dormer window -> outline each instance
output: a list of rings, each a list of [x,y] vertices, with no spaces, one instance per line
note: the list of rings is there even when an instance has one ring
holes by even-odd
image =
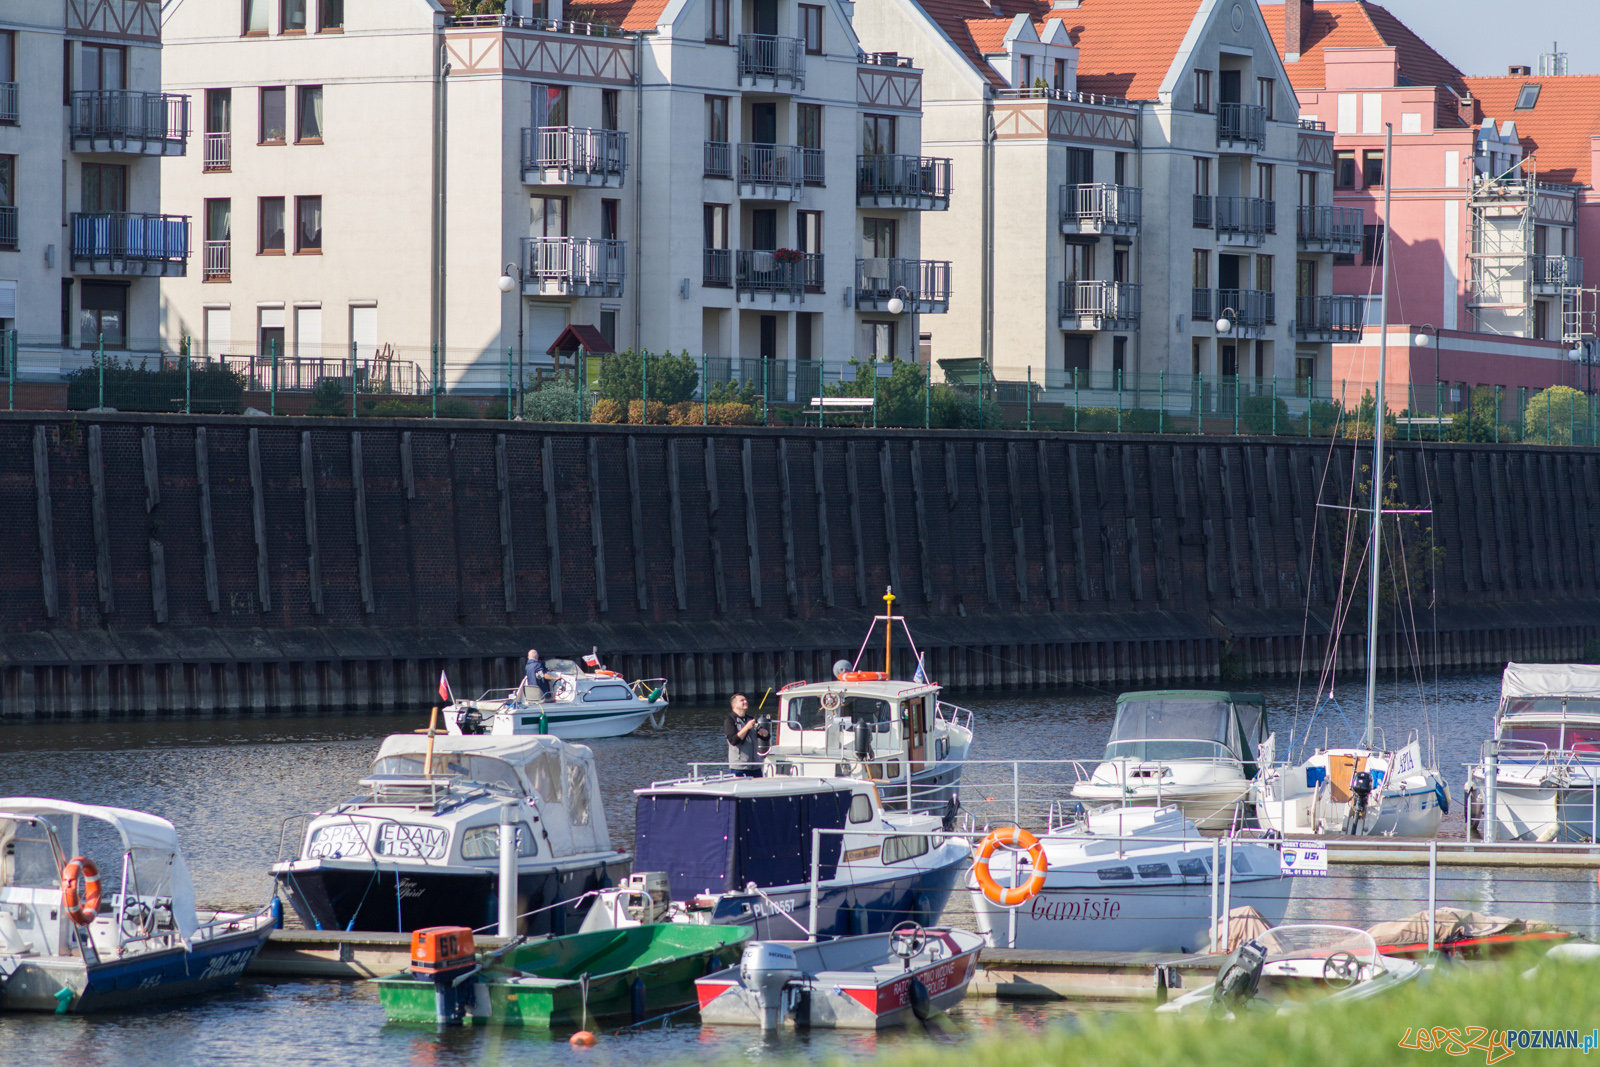
[[[1194,111],[1202,113],[1210,112],[1212,108],[1212,72],[1208,70],[1195,70],[1194,75]]]
[[[1019,88],[1031,88],[1034,80],[1034,56],[1025,54],[1020,57],[1020,79]]]
[[[1523,85],[1519,93],[1515,107],[1518,110],[1532,110],[1536,105],[1542,87],[1538,82]]]

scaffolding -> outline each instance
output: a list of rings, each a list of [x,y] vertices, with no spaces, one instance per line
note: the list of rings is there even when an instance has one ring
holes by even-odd
[[[1474,174],[1468,199],[1470,280],[1467,304],[1474,332],[1551,340],[1569,333],[1569,327],[1584,318],[1573,294],[1582,291],[1582,263],[1563,242],[1552,255],[1536,238],[1538,226],[1567,227],[1576,220],[1572,190],[1539,182],[1530,157],[1513,162],[1498,174]]]

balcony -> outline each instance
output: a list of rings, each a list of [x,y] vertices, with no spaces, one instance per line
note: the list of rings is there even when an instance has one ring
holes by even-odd
[[[226,172],[231,170],[231,133],[227,132],[215,133],[209,132],[204,135],[204,149],[203,170],[207,172]]]
[[[705,141],[704,146],[704,162],[703,175],[707,178],[716,178],[731,179],[732,173],[733,146],[730,142],[716,141]]]
[[[1258,338],[1263,336],[1266,327],[1275,323],[1275,296],[1274,292],[1249,289],[1219,289],[1212,291],[1195,289],[1192,310],[1195,320],[1202,320],[1202,294],[1204,294],[1204,319],[1214,322],[1218,319],[1227,318],[1234,324],[1226,336],[1239,338]]]
[[[752,34],[741,34],[738,39],[738,75],[741,86],[748,77],[753,85],[764,79],[770,80],[774,91],[780,82],[786,82],[792,90],[802,90],[805,86],[805,61],[804,40],[797,38]]]
[[[502,14],[470,14],[466,15],[447,15],[445,22],[446,28],[485,29],[518,29],[578,36],[623,39],[628,37],[627,31],[615,26],[568,20],[559,20],[529,16]]]
[[[524,184],[619,188],[623,185],[626,164],[626,134],[621,131],[568,126],[523,128],[521,132],[521,157]]]
[[[1192,200],[1192,209],[1193,227],[1198,228],[1211,228],[1213,220],[1213,213],[1212,198],[1208,195],[1193,195]]]
[[[226,281],[230,279],[231,271],[231,242],[227,240],[208,240],[204,242],[202,276],[204,281]]]
[[[802,157],[803,179],[804,185],[820,187],[825,186],[825,151],[821,149],[801,147]]]
[[[885,207],[912,210],[948,210],[951,185],[951,163],[950,159],[901,155],[859,155],[857,159],[858,179],[857,202],[859,207]]]
[[[1297,246],[1299,251],[1354,255],[1360,251],[1363,237],[1363,211],[1358,208],[1335,207],[1327,205],[1303,205],[1296,208],[1296,224]]]
[[[905,311],[918,314],[947,313],[950,294],[951,262],[878,257],[857,259],[856,264],[856,306],[858,310],[887,312],[889,301],[898,294],[905,304]]]
[[[18,219],[18,209],[14,206],[0,206],[0,251],[15,251],[19,248]]]
[[[1296,297],[1295,307],[1294,334],[1298,341],[1322,343],[1359,341],[1363,332],[1365,301],[1362,297],[1351,294],[1331,295],[1302,295]]]
[[[532,237],[523,239],[524,295],[620,298],[624,287],[625,242],[620,240],[576,237]]]
[[[74,213],[71,218],[73,272],[81,274],[176,277],[185,276],[189,244],[190,217],[186,216],[122,213]]]
[[[807,164],[806,151],[795,145],[741,143],[737,146],[739,190],[741,197],[793,201],[802,198]],[[814,150],[817,156],[812,165],[820,174],[822,162],[820,150]]]
[[[20,117],[18,95],[19,88],[17,82],[0,82],[0,124],[9,125],[18,125]]]
[[[69,128],[73,152],[167,156],[184,156],[189,128],[189,96],[174,94],[111,90],[72,93]]]
[[[709,288],[731,288],[733,273],[733,250],[724,248],[703,248],[703,271],[702,286]]]
[[[1265,148],[1266,112],[1265,107],[1250,104],[1225,102],[1218,105],[1217,143],[1221,149],[1254,153]]]
[[[748,295],[753,299],[765,294],[775,302],[779,295],[788,295],[791,301],[803,300],[805,293],[821,293],[823,289],[823,256],[818,253],[808,253],[789,249],[767,250],[740,249],[736,251],[736,300]],[[706,265],[710,269],[709,257]]]
[[[1066,330],[1129,330],[1138,328],[1140,316],[1141,286],[1137,284],[1099,280],[1076,281],[1066,280],[1058,284],[1059,326]]]
[[[1063,234],[1134,236],[1139,232],[1142,207],[1142,190],[1137,187],[1109,184],[1063,185],[1060,189],[1060,224]]]
[[[1231,197],[1219,196],[1213,198],[1214,217],[1213,224],[1219,244],[1252,247],[1260,247],[1266,235],[1276,233],[1274,201],[1251,197]]]
[[[1552,255],[1533,255],[1532,260],[1532,283],[1535,292],[1543,294],[1559,294],[1564,287],[1581,287],[1583,279],[1583,259],[1579,257]]]

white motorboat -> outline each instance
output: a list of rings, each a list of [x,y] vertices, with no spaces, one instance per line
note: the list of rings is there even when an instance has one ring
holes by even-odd
[[[303,923],[317,930],[412,931],[423,927],[458,925],[479,929],[496,922],[498,913],[499,822],[507,806],[516,829],[518,932],[564,934],[582,921],[581,897],[616,883],[628,873],[630,855],[611,846],[591,749],[549,736],[496,737],[402,734],[384,740],[364,786],[368,793],[325,811],[284,820],[305,822],[297,855],[270,868]]]
[[[71,1013],[138,1007],[161,1000],[192,996],[232,986],[269,936],[275,918],[265,910],[254,915],[196,910],[194,889],[170,821],[133,810],[38,798],[0,798],[0,1011]],[[103,858],[118,857],[102,871],[92,860],[96,850]]]
[[[1428,966],[1409,959],[1383,955],[1368,931],[1342,926],[1318,924],[1291,924],[1268,930],[1241,944],[1222,965],[1216,981],[1200,986],[1158,1007],[1156,1011],[1181,1014],[1216,1013],[1232,1019],[1237,1011],[1293,1012],[1317,1004],[1338,1004],[1384,994],[1418,977]]]
[[[566,740],[593,739],[626,736],[649,721],[657,728],[664,724],[667,705],[667,680],[662,678],[627,681],[618,673],[595,665],[588,671],[571,659],[551,659],[546,663],[548,673],[557,675],[547,698],[539,688],[526,684],[508,689],[487,691],[475,700],[456,698],[446,708],[446,728],[451,734],[497,736],[546,734]]]
[[[1270,742],[1263,746],[1263,767],[1254,785],[1255,812],[1260,825],[1294,838],[1334,833],[1363,836],[1434,837],[1449,809],[1449,791],[1440,774],[1424,765],[1419,743],[1415,740],[1395,752],[1354,747],[1320,749],[1300,764],[1270,766]]]
[[[771,1031],[790,1021],[798,1028],[852,1028],[881,1029],[927,1019],[960,1003],[977,968],[977,958],[984,942],[976,935],[961,929],[925,929],[913,923],[903,923],[891,932],[839,938],[817,943],[762,941],[746,943],[740,964],[696,980],[701,1020],[705,1024],[757,1025]]]
[[[1174,805],[1203,829],[1225,829],[1243,823],[1252,778],[1256,772],[1258,751],[1268,727],[1262,695],[1204,690],[1167,690],[1127,693],[1118,696],[1116,716],[1104,756],[1087,779],[1075,783],[1071,796],[1087,805],[1107,804],[1159,806]]]
[[[842,659],[834,665],[834,681],[791,683],[780,690],[776,736],[763,757],[765,775],[848,776],[874,782],[888,809],[938,813],[946,818],[946,828],[952,827],[958,810],[961,772],[972,743],[972,712],[938,700],[942,687],[928,680],[920,665],[913,681],[892,680],[887,671],[858,670],[868,649],[865,641],[854,664]],[[894,622],[900,623],[915,656],[916,650],[903,616],[876,616],[868,641],[878,621],[885,624],[885,664],[891,661],[889,643]],[[892,608],[892,593],[884,598]]]
[[[980,931],[991,945],[1011,948],[1057,950],[1188,952],[1209,951],[1217,916],[1245,906],[1253,907],[1268,924],[1281,921],[1289,901],[1290,881],[1281,874],[1279,849],[1273,842],[1249,835],[1221,840],[1203,836],[1175,805],[1158,808],[1132,806],[1104,809],[1036,838],[1047,868],[1039,879],[1029,852],[1009,852],[1011,860],[993,860],[994,880],[1016,886],[1034,882],[1038,890],[1013,907],[1001,905],[986,892],[975,869],[966,880]]]
[[[1510,664],[1505,668],[1492,739],[1485,743],[1480,761],[1471,767],[1465,789],[1470,830],[1482,839],[1593,842],[1600,822],[1600,666],[1569,664]]]

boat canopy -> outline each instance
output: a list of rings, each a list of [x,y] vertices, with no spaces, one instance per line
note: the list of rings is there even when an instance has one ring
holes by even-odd
[[[43,817],[54,826],[70,857],[79,854],[79,822],[84,817],[107,824],[118,833],[125,853],[133,858],[133,887],[141,897],[170,896],[174,921],[184,939],[192,936],[197,927],[193,885],[180,851],[175,828],[171,822],[151,814],[126,809],[39,798],[0,797],[0,855],[4,855],[22,823]],[[117,868],[103,861],[99,865],[104,875],[114,875]],[[0,885],[10,873],[0,864]]]
[[[723,789],[641,790],[637,804],[634,870],[666,872],[674,899],[739,890],[752,881],[760,888],[801,884],[810,879],[812,829],[844,829],[854,793],[848,786],[824,787],[814,781],[804,790],[758,789],[753,796]],[[834,878],[842,840],[841,834],[821,834],[819,878]]]
[[[547,735],[434,735],[432,774],[464,776],[467,780],[538,799],[540,816],[552,852],[556,857],[611,849],[592,749]],[[374,773],[422,775],[429,741],[425,734],[395,734],[385,739],[374,762]]]
[[[1118,696],[1117,712],[1105,758],[1170,759],[1218,757],[1217,745],[1240,760],[1253,763],[1267,727],[1262,695],[1198,690],[1174,690],[1127,693]]]
[[[1506,707],[1507,701],[1517,697],[1574,697],[1600,701],[1600,666],[1573,664],[1530,664],[1508,663],[1502,676],[1502,710]]]

